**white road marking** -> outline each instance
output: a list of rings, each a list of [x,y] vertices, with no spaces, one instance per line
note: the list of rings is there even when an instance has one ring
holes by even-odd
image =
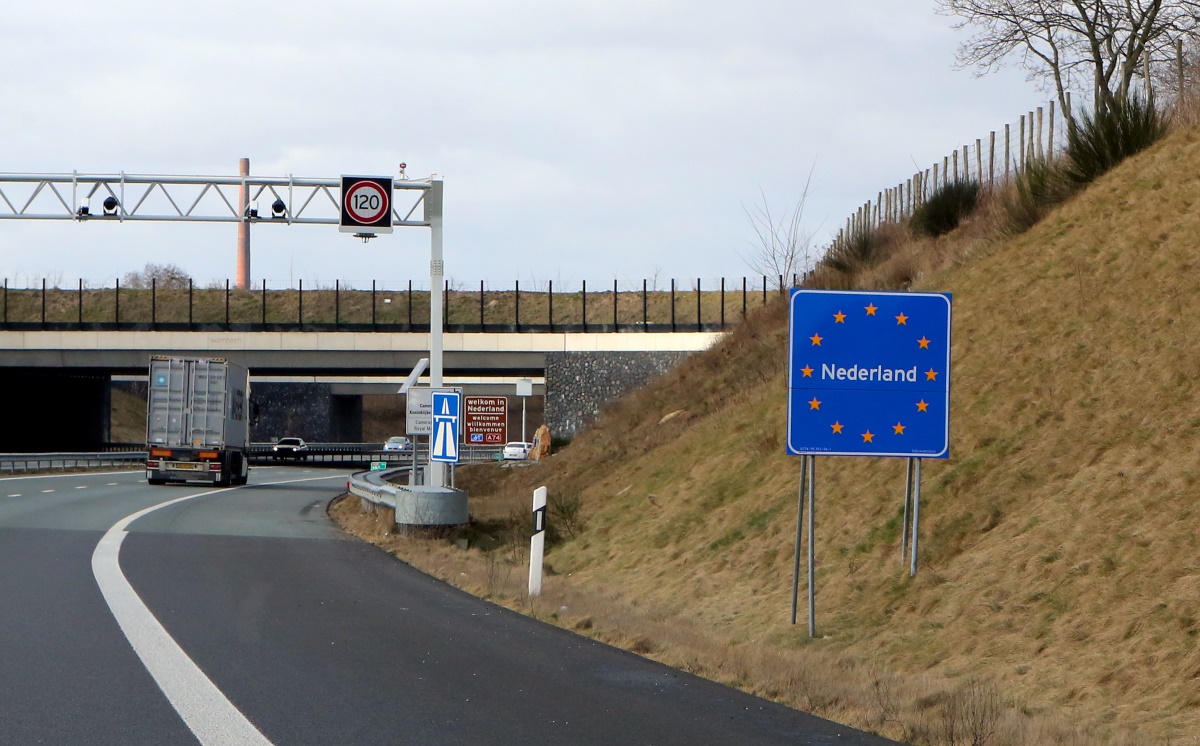
[[[40,491],[43,493],[52,493],[56,491],[53,489],[48,489]]]
[[[134,650],[171,704],[201,744],[266,745],[272,744],[217,687],[177,643],[154,616],[130,584],[120,568],[119,553],[129,525],[138,519],[159,509],[199,497],[229,492],[224,488],[179,497],[130,514],[112,526],[101,539],[93,554],[92,569],[100,590],[115,618]],[[344,475],[337,475],[266,483],[271,485],[327,479],[345,479]]]
[[[88,487],[85,485],[78,485],[80,486],[76,486],[75,489],[85,489]]]
[[[9,497],[19,497],[22,495],[18,493],[16,494],[12,494],[6,495]]]

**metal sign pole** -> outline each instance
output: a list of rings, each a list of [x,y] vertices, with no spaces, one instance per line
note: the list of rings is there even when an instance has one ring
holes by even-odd
[[[801,461],[800,479],[799,483],[797,517],[791,607],[791,624],[796,625],[798,605],[798,591],[801,556],[804,509],[804,503],[808,461],[806,456],[802,456]]]
[[[809,639],[815,638],[816,634],[815,621],[815,560],[814,537],[814,504],[815,482],[815,456],[807,456],[810,462],[808,472],[808,512],[807,516],[808,566],[808,603]]]
[[[910,578],[916,575],[918,563],[919,514],[920,504],[921,459],[915,459],[915,473],[913,497],[913,517],[912,524],[911,557]]]
[[[900,561],[902,568],[905,562],[909,521],[908,514],[912,496],[912,482],[914,457],[907,460],[905,495],[901,531]]]
[[[430,294],[430,389],[440,389],[443,385],[443,283],[444,271],[442,226],[443,186],[441,180],[434,180],[425,198],[425,217],[431,229]],[[430,459],[429,472],[429,485],[443,488],[446,484],[446,472],[443,465]],[[433,445],[431,436],[430,443],[430,453],[432,457]]]

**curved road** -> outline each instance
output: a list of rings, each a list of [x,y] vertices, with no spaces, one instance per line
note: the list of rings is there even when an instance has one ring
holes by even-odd
[[[344,490],[346,474],[300,467],[254,468],[249,487],[214,491],[206,487],[148,487],[140,471],[0,479],[0,730],[0,743],[107,744],[881,744],[888,742],[668,668],[489,604],[430,578],[340,531],[324,514],[327,501]]]

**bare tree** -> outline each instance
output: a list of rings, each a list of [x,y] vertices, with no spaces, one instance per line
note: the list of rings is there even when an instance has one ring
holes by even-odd
[[[1076,122],[1066,103],[1066,90],[1078,86],[1080,90],[1092,89],[1095,115],[1121,108],[1134,93],[1134,79],[1147,79],[1148,69],[1174,60],[1174,40],[1193,36],[1200,27],[1200,0],[936,0],[940,13],[959,18],[956,28],[974,27],[976,34],[960,45],[957,57],[960,68],[975,68],[981,76],[1001,66],[1008,59],[1016,56],[1030,77],[1054,88],[1061,109],[1071,127]]]
[[[786,283],[795,275],[807,271],[812,264],[813,252],[813,234],[802,227],[803,215],[810,188],[814,164],[807,177],[802,194],[793,207],[778,215],[772,211],[765,194],[760,190],[761,202],[752,209],[742,206],[755,233],[756,241],[751,242],[752,250],[746,257],[739,254],[753,272],[772,278],[782,277]]]
[[[142,271],[126,273],[122,280],[122,286],[130,288],[151,288],[152,280],[159,289],[186,289],[189,285],[190,277],[184,270],[173,264],[161,264],[147,263]]]

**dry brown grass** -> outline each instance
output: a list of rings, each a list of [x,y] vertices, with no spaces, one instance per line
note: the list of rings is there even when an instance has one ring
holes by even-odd
[[[993,240],[978,216],[952,236],[897,252],[918,266],[913,287],[955,293],[952,459],[926,462],[922,506],[922,570],[913,581],[900,568],[897,543],[904,465],[900,460],[820,459],[817,468],[818,640],[787,624],[798,467],[783,454],[785,323],[782,303],[754,315],[724,342],[612,407],[568,448],[535,468],[499,470],[493,464],[459,472],[472,494],[472,514],[500,527],[506,514],[527,520],[529,493],[540,484],[581,495],[588,527],[549,549],[546,596],[534,603],[521,596],[522,572],[515,563],[508,586],[492,580],[492,597],[560,622],[671,663],[825,715],[916,743],[967,742],[965,713],[999,707],[992,744],[1195,743],[1200,726],[1200,537],[1194,527],[1200,490],[1200,362],[1190,341],[1200,337],[1195,240],[1200,230],[1200,131],[1183,130],[1113,171],[1014,240]],[[485,551],[409,544],[398,549],[436,572],[457,573],[484,589]]]

